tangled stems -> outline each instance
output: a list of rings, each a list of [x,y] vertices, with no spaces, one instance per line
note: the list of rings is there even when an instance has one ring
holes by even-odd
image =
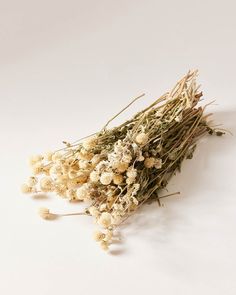
[[[26,193],[45,192],[54,192],[59,196],[73,202],[84,202],[88,205],[84,212],[68,214],[64,215],[85,215],[92,216],[101,230],[94,234],[95,240],[100,243],[102,249],[107,250],[114,239],[113,231],[131,215],[135,213],[145,202],[157,201],[160,205],[160,199],[167,196],[160,196],[160,192],[167,186],[169,180],[177,170],[180,170],[184,158],[192,158],[198,139],[206,134],[222,135],[223,131],[214,129],[208,122],[209,114],[205,115],[205,107],[199,107],[198,104],[202,94],[196,84],[197,71],[189,72],[179,81],[172,90],[154,101],[151,105],[139,112],[130,119],[116,127],[109,129],[107,128],[110,123],[133,103],[145,95],[143,94],[137,97],[123,109],[110,119],[101,130],[94,134],[72,143],[64,142],[65,147],[54,152],[32,157],[30,161],[33,174],[22,187],[22,191]],[[53,216],[63,216],[63,215],[53,214],[45,207],[40,210],[41,217],[49,220]]]

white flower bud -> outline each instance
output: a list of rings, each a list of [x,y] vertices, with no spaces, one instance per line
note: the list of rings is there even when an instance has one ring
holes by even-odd
[[[90,208],[88,209],[90,214],[95,217],[98,217],[99,215],[99,210],[94,206],[90,206],[92,207],[88,207]]]
[[[49,177],[43,177],[40,181],[40,186],[41,190],[45,192],[50,191],[52,190],[53,186],[53,180]]]
[[[111,214],[107,212],[103,212],[98,220],[98,224],[105,228],[109,227],[110,226],[112,222],[112,218]]]
[[[99,231],[95,231],[93,235],[94,240],[98,242],[101,241],[102,241],[105,236],[105,234],[103,232]]]
[[[93,136],[94,137],[91,137],[87,139],[84,140],[82,144],[83,144],[83,146],[86,150],[90,150],[96,146],[97,142],[97,138]]]
[[[100,177],[99,178],[99,173],[96,171],[92,171],[90,174],[90,180],[93,182],[98,182]]]
[[[100,178],[100,182],[104,185],[109,185],[111,182],[113,178],[113,173],[109,172],[106,172],[102,173],[102,174]]]
[[[149,138],[148,139],[148,135],[144,133],[141,133],[137,135],[135,140],[136,140],[137,143],[141,145],[145,145],[147,143]]]
[[[32,187],[27,184],[22,184],[21,189],[22,193],[26,193],[25,194],[33,192],[32,191]]]
[[[53,217],[55,215],[51,213],[50,213],[49,209],[45,208],[40,208],[39,211],[40,218],[41,217],[44,219],[49,219]]]

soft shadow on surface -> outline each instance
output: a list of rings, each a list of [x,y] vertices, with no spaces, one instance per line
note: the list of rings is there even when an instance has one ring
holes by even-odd
[[[44,200],[49,199],[49,196],[45,194],[39,193],[40,194],[36,194],[32,195],[32,198],[35,200]]]
[[[122,234],[119,230],[114,232],[113,237],[112,244],[108,253],[113,256],[118,256],[127,252],[127,247],[126,249],[125,245],[124,236],[123,238]]]
[[[172,178],[167,187],[169,193],[180,191],[181,195],[173,196],[162,200],[163,207],[159,207],[156,201],[149,205],[145,205],[122,225],[120,230],[123,231],[127,239],[131,236],[135,236],[147,239],[150,244],[155,243],[169,243],[172,233],[176,231],[183,232],[186,228],[191,227],[191,220],[182,213],[183,209],[188,211],[188,206],[187,201],[199,203],[212,202],[211,196],[206,193],[208,189],[208,181],[209,175],[213,172],[212,161],[217,158],[223,159],[225,154],[232,154],[236,149],[236,138],[227,132],[223,137],[213,136],[207,136],[199,142],[195,153],[192,160],[185,160],[182,167],[182,171]],[[215,124],[223,124],[218,128],[223,128],[230,131],[232,134],[236,134],[236,110],[224,112],[216,112],[212,117]],[[211,181],[210,185],[213,191],[217,189],[213,186],[215,181]],[[179,202],[185,202],[182,206],[181,211]],[[229,167],[222,167],[221,169],[227,169]],[[167,193],[163,191],[163,196]],[[224,173],[222,170],[219,172]]]
[[[121,249],[117,249],[111,250],[110,249],[109,254],[113,256],[118,256],[127,252],[124,248],[119,248]]]

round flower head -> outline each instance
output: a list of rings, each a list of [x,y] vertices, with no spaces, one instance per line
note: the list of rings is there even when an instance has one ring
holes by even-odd
[[[148,157],[150,158],[146,158],[144,162],[144,166],[147,168],[151,168],[154,167],[155,163],[155,159],[152,157]]]
[[[128,178],[134,178],[135,179],[137,175],[137,169],[131,167],[131,168],[128,169],[126,174]]]
[[[84,171],[79,171],[77,174],[76,180],[79,185],[79,183],[81,184],[85,183],[87,181],[88,177],[88,173]]]
[[[108,242],[102,240],[100,243],[100,245],[102,249],[102,250],[106,251],[109,250]]]
[[[144,160],[145,158],[144,157],[141,150],[138,150],[137,156],[136,160],[139,162],[145,161]]]
[[[66,196],[66,194],[67,186],[65,184],[61,183],[57,183],[55,186],[55,191],[58,195],[62,197]]]
[[[110,213],[106,212],[103,212],[98,220],[98,224],[105,228],[107,228],[111,225],[112,221],[112,217]]]
[[[94,240],[98,242],[103,240],[104,237],[105,239],[105,234],[103,232],[99,231],[95,231],[93,235]]]
[[[92,165],[95,166],[100,162],[101,158],[102,157],[98,154],[95,154],[91,160]]]
[[[21,189],[22,193],[26,193],[24,194],[28,193],[31,193],[32,191],[32,187],[27,184],[22,184]]]
[[[41,155],[33,155],[35,156],[31,156],[29,160],[30,164],[30,165],[34,165],[39,162],[43,160],[44,157]]]
[[[44,174],[48,176],[50,176],[50,166],[47,166],[47,165],[43,167],[42,172]]]
[[[80,160],[79,163],[80,168],[83,169],[88,169],[90,167],[90,163],[86,160]]]
[[[68,175],[70,179],[73,179],[77,177],[77,171],[73,170],[69,171]]]
[[[78,200],[84,200],[89,197],[89,191],[87,186],[85,185],[83,185],[77,189],[76,194]]]
[[[93,153],[91,153],[85,149],[84,148],[82,149],[81,150],[78,155],[78,158],[81,160],[86,160],[90,161],[93,157],[94,156]]]
[[[90,180],[93,182],[98,182],[100,177],[99,178],[99,173],[96,171],[92,171],[90,175]]]
[[[90,150],[94,148],[96,146],[97,142],[97,138],[95,137],[91,137],[83,141],[83,146],[86,150]]]
[[[55,162],[61,159],[62,158],[62,154],[59,152],[57,152],[53,154],[52,157],[52,161]]]
[[[65,183],[67,187],[67,188],[72,189],[77,187],[79,183],[78,182],[76,179],[76,178],[72,179],[67,179],[67,181]]]
[[[41,190],[45,192],[50,191],[52,190],[53,186],[53,182],[51,178],[52,177],[43,177],[40,181],[40,186]]]
[[[58,175],[56,179],[57,183],[58,185],[58,183],[63,184],[67,184],[67,183],[70,179],[69,180],[67,175]]]
[[[129,165],[128,163],[124,162],[116,162],[113,166],[113,168],[117,170],[117,172],[122,173],[126,171],[128,169]]]
[[[114,184],[119,185],[123,182],[123,176],[120,174],[116,174],[113,176],[113,180]]]
[[[148,141],[148,139],[149,139],[147,134],[142,132],[143,133],[140,133],[137,135],[135,140],[136,142],[137,143],[141,145],[145,145]]]
[[[28,180],[28,185],[32,187],[36,185],[38,181],[37,178],[32,176],[32,178],[31,176]]]
[[[106,230],[105,237],[103,239],[104,241],[109,242],[112,240],[113,234],[112,230]]]
[[[155,167],[156,169],[160,169],[162,166],[162,159],[156,159],[155,163]]]
[[[90,206],[92,207],[88,207],[90,208],[88,209],[90,214],[95,217],[98,217],[99,215],[99,210],[94,206]]]
[[[103,172],[100,178],[100,182],[104,185],[109,185],[111,182],[113,178],[113,173],[108,172],[104,172],[104,174]]]
[[[108,204],[104,203],[100,205],[99,208],[100,212],[104,211],[107,207],[107,205]]]
[[[50,152],[46,152],[44,155],[44,159],[47,161],[52,161],[52,157],[54,153],[49,151]]]
[[[68,174],[70,170],[70,166],[65,164],[62,164],[61,169],[63,174]]]
[[[51,167],[49,171],[50,176],[52,176],[62,174],[62,168],[60,164],[55,164],[52,166]]]
[[[35,164],[32,168],[32,172],[34,175],[38,175],[42,173],[43,171],[43,167],[42,163],[39,162]]]
[[[129,177],[126,179],[126,183],[129,185],[133,184],[135,182],[135,178],[131,177]]]
[[[44,219],[49,219],[53,217],[53,215],[54,214],[50,213],[49,209],[42,207],[44,208],[40,208],[38,212],[39,212],[40,217],[42,217]]]
[[[76,200],[76,191],[73,189],[69,189],[66,191],[66,195],[69,200]]]

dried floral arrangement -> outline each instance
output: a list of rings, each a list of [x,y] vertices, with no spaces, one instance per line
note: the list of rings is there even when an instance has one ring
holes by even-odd
[[[160,192],[166,187],[171,176],[179,170],[184,159],[191,159],[199,138],[206,134],[215,134],[219,136],[223,134],[223,129],[216,129],[208,119],[210,114],[205,114],[205,107],[197,106],[202,95],[196,82],[197,71],[192,71],[182,78],[171,91],[164,94],[145,109],[139,112],[129,120],[119,126],[109,129],[107,128],[108,124],[142,95],[136,98],[125,108],[115,116],[98,132],[74,143],[63,142],[65,147],[57,151],[31,157],[30,162],[33,174],[26,183],[22,185],[22,193],[54,192],[59,196],[70,201],[86,202],[87,206],[83,212],[60,215],[52,213],[46,208],[41,208],[39,212],[40,216],[46,219],[51,219],[58,216],[73,215],[86,215],[94,217],[96,224],[101,228],[94,233],[94,239],[101,244],[102,249],[107,250],[113,239],[113,234],[117,227],[138,210],[145,202],[157,201],[160,205]]]

